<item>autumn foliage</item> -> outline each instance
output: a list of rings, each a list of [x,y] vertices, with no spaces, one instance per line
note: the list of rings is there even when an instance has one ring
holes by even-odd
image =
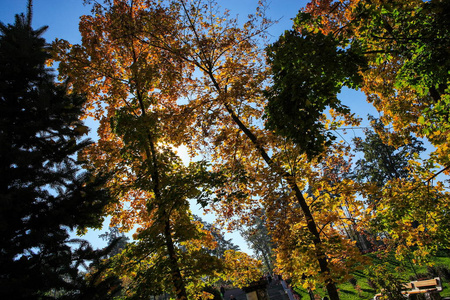
[[[448,195],[443,183],[430,184],[436,162],[446,166],[448,159],[445,115],[448,98],[448,74],[443,71],[448,62],[439,60],[448,47],[439,36],[447,34],[443,3],[415,1],[311,1],[295,20],[294,27],[263,52],[265,35],[272,22],[265,18],[263,2],[243,25],[211,1],[172,1],[116,0],[93,4],[92,14],[81,18],[82,45],[71,45],[59,39],[53,44],[61,78],[69,82],[72,91],[86,95],[85,116],[99,121],[98,141],[84,151],[83,157],[96,172],[111,174],[112,178],[106,185],[117,200],[107,207],[113,225],[127,231],[137,227],[135,242],[115,258],[116,267],[110,274],[122,274],[129,297],[170,291],[179,299],[201,296],[203,287],[221,276],[241,287],[260,277],[260,263],[243,253],[228,251],[222,261],[207,253],[215,245],[214,238],[191,215],[188,200],[195,200],[206,209],[216,213],[218,226],[231,230],[250,224],[256,215],[265,214],[266,225],[272,238],[277,271],[292,278],[294,285],[309,287],[325,286],[331,300],[339,299],[336,284],[349,279],[352,272],[370,263],[361,252],[381,244],[392,247],[400,258],[412,251],[417,258],[424,258],[439,246],[448,245]],[[358,125],[359,120],[339,101],[338,94],[344,88],[361,88],[379,112],[384,126],[374,127],[385,143],[398,147],[411,141],[410,134],[428,138],[436,148],[429,161],[423,162],[417,157],[407,161],[406,178],[394,178],[382,183],[356,179],[351,159],[353,148],[334,134],[337,129]],[[188,146],[192,161],[185,165],[177,155],[175,146]],[[430,29],[439,27],[437,50],[431,48]],[[440,66],[436,74],[429,70],[433,65]]]

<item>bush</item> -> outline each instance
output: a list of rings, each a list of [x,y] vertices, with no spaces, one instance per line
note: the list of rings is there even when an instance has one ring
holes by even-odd
[[[377,286],[373,280],[369,279],[368,278],[367,283],[371,289],[372,288],[374,290],[378,289],[377,288]]]
[[[383,291],[382,299],[397,300],[404,300],[404,297],[402,293],[403,284],[403,280],[396,274],[391,272],[389,267],[386,263],[386,265],[380,265],[374,266],[365,271],[368,276],[370,280],[374,284],[376,291]]]

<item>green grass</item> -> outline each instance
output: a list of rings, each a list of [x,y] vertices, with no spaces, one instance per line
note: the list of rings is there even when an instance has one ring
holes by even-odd
[[[340,300],[351,300],[372,299],[377,292],[368,285],[368,279],[366,274],[360,270],[352,274],[357,281],[358,290],[349,282],[338,285]],[[401,273],[398,274],[405,282],[409,282],[411,277],[415,275],[415,273],[420,274],[427,274],[427,266],[421,266],[413,265],[414,271],[410,263],[401,263],[391,256],[386,259],[381,260],[376,257],[376,255],[370,255],[374,264],[381,264],[387,262],[392,268],[392,270],[401,269]],[[443,252],[432,258],[432,260],[436,266],[441,265],[446,266],[450,268],[450,256],[446,253]],[[443,291],[440,293],[442,297],[450,297],[450,284],[443,279]],[[302,296],[302,300],[309,300],[309,296],[306,290],[302,289],[295,289]],[[319,288],[314,291],[315,294],[319,294],[322,298],[326,294],[324,289]]]

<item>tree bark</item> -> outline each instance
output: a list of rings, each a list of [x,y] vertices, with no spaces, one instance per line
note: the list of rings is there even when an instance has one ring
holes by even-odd
[[[164,237],[168,255],[169,257],[169,266],[170,266],[172,282],[174,286],[177,300],[187,300],[187,293],[183,277],[179,268],[177,255],[172,236],[170,224],[170,214],[165,221],[164,232]],[[162,203],[163,201],[161,193],[160,183],[159,168],[156,145],[155,144],[155,139],[149,128],[146,135],[148,142],[148,147],[145,148],[146,155],[149,168],[153,171],[151,173],[153,184],[153,191],[157,202]],[[134,79],[136,87],[136,94],[142,116],[146,117],[146,111],[144,103],[144,97],[142,93],[139,80],[135,77]],[[136,53],[132,41],[131,43],[134,63],[137,63]]]
[[[168,218],[165,223],[165,230],[164,232],[166,245],[168,252],[172,279],[175,289],[176,299],[181,300],[187,300],[187,294],[181,271],[178,264],[178,261],[173,241],[171,233],[170,222]]]

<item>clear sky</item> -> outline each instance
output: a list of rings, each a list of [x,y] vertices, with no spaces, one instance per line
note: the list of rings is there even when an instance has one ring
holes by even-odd
[[[46,25],[50,26],[44,37],[49,41],[58,38],[66,39],[72,43],[76,43],[80,41],[80,35],[78,31],[78,22],[81,15],[90,13],[90,5],[83,5],[84,0],[33,0],[33,24],[34,28]],[[276,37],[291,26],[291,18],[295,17],[299,9],[305,5],[306,0],[272,0],[267,2],[269,3],[269,9],[268,14],[274,20],[280,20],[279,24],[275,25],[270,31]],[[233,14],[237,14],[244,20],[248,14],[254,12],[257,4],[259,0],[218,0],[219,5],[230,10]],[[26,12],[26,8],[27,0],[0,0],[0,20],[4,23],[9,23],[13,21],[15,13]]]

